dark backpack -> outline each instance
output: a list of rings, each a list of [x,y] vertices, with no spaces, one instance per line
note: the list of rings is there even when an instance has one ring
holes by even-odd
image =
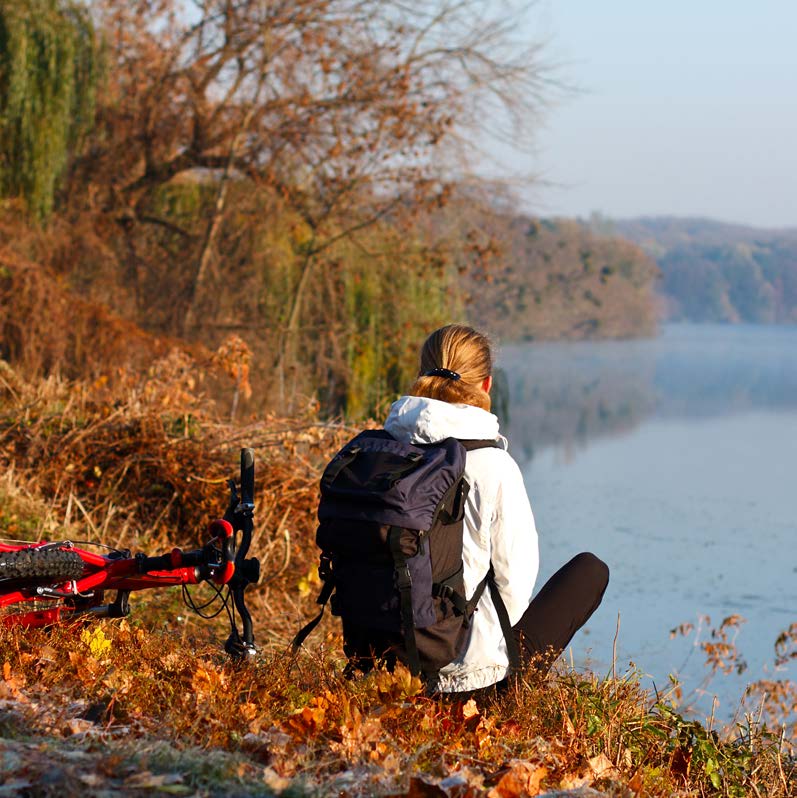
[[[320,620],[330,596],[332,613],[341,617],[349,670],[369,671],[378,659],[391,668],[398,659],[433,686],[439,669],[457,658],[464,649],[471,617],[487,584],[490,589],[508,646],[511,666],[517,666],[517,653],[506,610],[492,578],[492,567],[469,601],[465,597],[463,577],[463,519],[469,484],[463,478],[467,450],[499,446],[496,441],[461,441],[451,437],[434,444],[411,444],[397,441],[385,430],[370,430],[355,437],[329,462],[322,477],[316,541],[321,550],[319,574],[324,584],[317,601],[322,607],[320,614],[297,634],[293,647],[298,648]]]

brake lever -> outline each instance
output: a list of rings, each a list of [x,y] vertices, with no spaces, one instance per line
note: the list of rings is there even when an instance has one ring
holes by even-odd
[[[234,479],[230,479],[226,481],[230,491],[230,496],[227,508],[223,516],[223,519],[232,525],[234,529],[236,529],[235,518],[236,512],[240,501],[236,483]]]

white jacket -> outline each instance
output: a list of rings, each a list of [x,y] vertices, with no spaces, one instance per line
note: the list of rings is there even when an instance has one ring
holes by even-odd
[[[479,449],[467,453],[465,477],[470,486],[465,513],[463,548],[464,580],[467,597],[471,597],[486,574],[492,560],[497,584],[513,626],[517,623],[530,603],[539,563],[537,531],[520,469],[508,452],[506,439],[500,435],[497,416],[474,406],[448,403],[423,397],[405,396],[393,404],[384,426],[391,435],[400,440],[413,443],[432,443],[448,438],[498,440],[502,447]],[[440,671],[440,689],[446,693],[478,689],[495,683],[506,677],[509,666],[506,645],[488,587],[484,592],[474,614],[467,645],[462,656]]]

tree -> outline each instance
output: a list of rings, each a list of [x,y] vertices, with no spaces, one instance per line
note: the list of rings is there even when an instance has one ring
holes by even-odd
[[[100,0],[97,4],[109,44],[113,77],[103,108],[103,126],[85,160],[75,194],[86,197],[85,183],[94,183],[106,205],[114,207],[127,227],[166,221],[147,212],[152,190],[189,171],[202,170],[219,185],[195,259],[195,279],[184,312],[189,321],[197,316],[193,303],[212,300],[210,260],[229,177],[244,178],[271,189],[299,215],[309,234],[301,251],[295,254],[301,266],[287,327],[295,330],[317,254],[337,239],[354,234],[401,206],[419,206],[440,196],[447,175],[442,167],[463,144],[462,134],[488,99],[502,101],[516,118],[535,108],[543,82],[534,48],[512,50],[507,44],[510,20],[494,18],[487,0],[421,2],[389,0],[193,0],[181,15],[170,0],[137,0],[127,3]]]
[[[105,296],[136,303],[138,320],[151,330],[216,344],[230,328],[257,330],[263,343],[252,347],[259,369],[277,373],[288,397],[298,374],[320,375],[332,363],[367,364],[374,352],[344,353],[334,337],[349,334],[333,299],[345,307],[359,283],[340,262],[368,264],[368,253],[379,252],[378,274],[390,274],[391,295],[372,291],[371,298],[407,305],[395,318],[417,317],[399,334],[398,347],[424,323],[417,310],[416,282],[433,263],[434,308],[445,317],[454,305],[436,289],[446,283],[442,248],[419,233],[418,222],[429,208],[444,204],[469,142],[493,106],[504,107],[507,126],[535,111],[544,83],[536,49],[511,45],[512,19],[496,15],[489,0],[191,0],[178,5],[177,0],[93,0],[92,9],[106,49],[107,76],[98,104],[97,123],[80,157],[73,160],[66,192],[71,219],[83,218],[114,256],[83,260],[72,272],[101,268]],[[363,340],[398,335],[389,325],[390,314],[375,314],[362,330]],[[268,228],[279,232],[276,251],[256,251]],[[335,373],[333,384],[351,384],[350,374]],[[276,285],[275,295],[266,301],[262,296]],[[413,280],[400,279],[410,269]]]
[[[43,220],[51,213],[56,190],[71,151],[92,124],[98,69],[98,51],[92,22],[85,7],[66,0],[0,0],[0,197],[21,197],[36,217]]]

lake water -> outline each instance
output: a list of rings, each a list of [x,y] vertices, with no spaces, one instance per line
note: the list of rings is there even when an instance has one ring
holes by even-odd
[[[591,550],[607,561],[613,574],[603,604],[571,644],[576,664],[588,664],[598,672],[609,671],[619,612],[617,669],[623,671],[632,660],[646,675],[645,686],[668,687],[668,673],[678,673],[698,712],[710,711],[712,696],[718,695],[720,716],[731,717],[748,680],[773,677],[797,679],[797,667],[772,673],[773,642],[797,617],[797,328],[670,325],[655,339],[640,341],[505,345],[499,357],[509,383],[509,423],[505,425],[514,455],[522,467],[540,534],[541,568],[538,587],[563,563],[580,550]],[[742,676],[716,676],[704,692],[705,659],[693,636],[670,639],[670,629],[708,614],[715,625],[734,613],[747,619],[734,641],[750,666]],[[704,623],[697,642],[708,639]]]

